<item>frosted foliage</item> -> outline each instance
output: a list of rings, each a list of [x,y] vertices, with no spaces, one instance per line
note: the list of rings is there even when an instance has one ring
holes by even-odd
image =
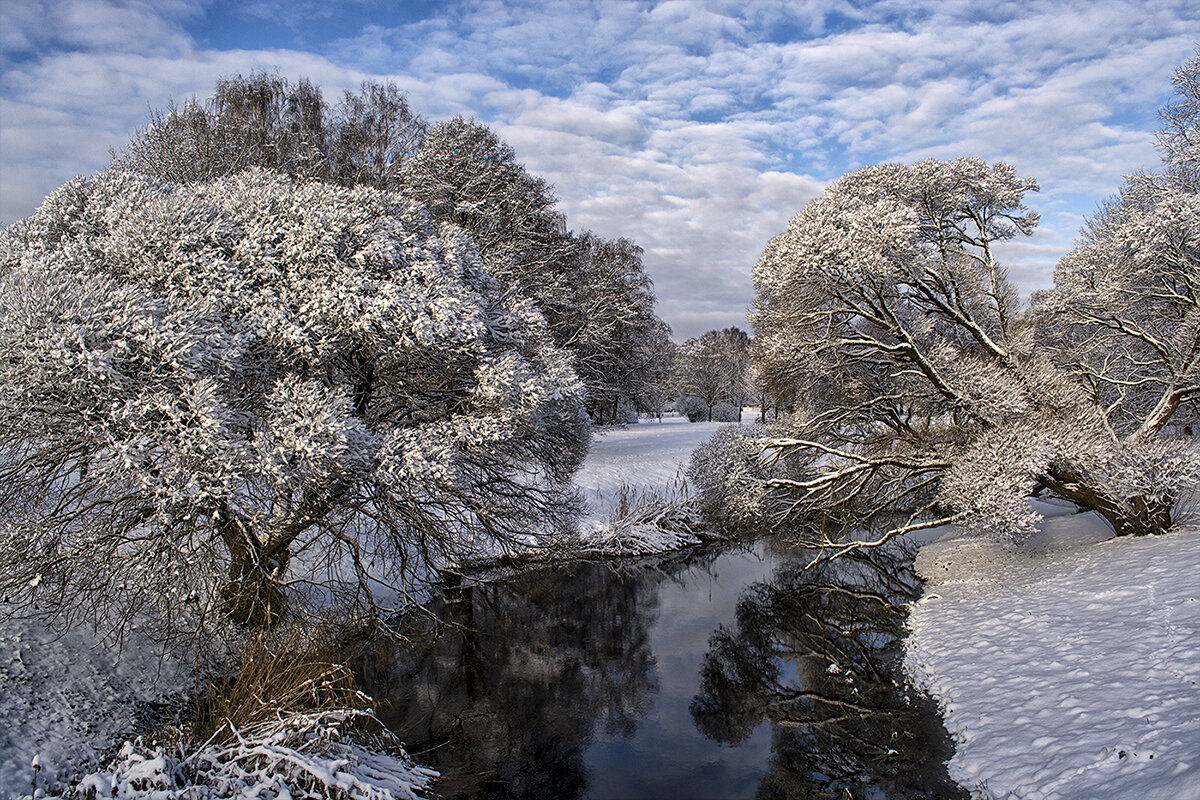
[[[712,421],[717,422],[738,422],[740,415],[738,407],[728,402],[721,401],[715,404],[712,410]]]
[[[682,415],[687,417],[690,422],[697,422],[706,421],[708,417],[708,406],[701,398],[691,395],[685,395],[676,400],[676,410]]]
[[[1157,431],[1174,416],[1177,424],[1198,422],[1196,407],[1200,379],[1200,187],[1176,176],[1139,176],[1130,180],[1119,197],[1088,226],[1083,243],[1057,266],[1055,290],[1039,297],[1040,323],[1061,364],[1074,372],[1103,405],[1109,423],[1120,433]]]
[[[694,451],[687,468],[688,478],[701,490],[701,501],[707,513],[734,525],[752,525],[763,521],[766,510],[766,481],[773,473],[769,455],[764,452],[763,441],[771,429],[758,425],[722,426],[713,436]]]
[[[942,479],[939,488],[939,500],[948,507],[966,510],[959,524],[976,530],[1002,532],[1016,538],[1032,534],[1041,518],[1028,504],[1026,495],[1036,476],[1048,459],[1049,441],[1036,429],[1015,426],[1004,430],[990,431],[979,437],[956,458]]]
[[[1195,414],[1200,339],[1197,193],[1185,174],[1132,179],[1118,202],[1090,227],[1085,243],[1059,266],[1056,290],[1036,298],[1033,311],[1022,310],[992,247],[996,241],[1031,232],[1038,219],[1023,204],[1036,182],[1018,177],[1011,166],[965,159],[867,167],[840,179],[800,212],[767,247],[753,273],[759,296],[753,311],[755,368],[768,395],[791,400],[795,411],[787,428],[765,444],[779,455],[778,472],[765,480],[768,508],[776,520],[810,526],[829,539],[867,525],[881,525],[886,535],[949,522],[1014,537],[1030,533],[1037,521],[1025,499],[1031,491],[1047,489],[1102,514],[1119,534],[1163,531],[1198,479],[1195,438],[1176,435]]]
[[[504,542],[557,525],[572,503],[566,485],[587,441],[582,391],[566,355],[552,345],[537,310],[504,296],[469,239],[454,227],[439,227],[416,205],[393,194],[296,181],[255,170],[202,185],[176,188],[116,169],[69,183],[51,195],[38,212],[0,235],[0,464],[5,533],[0,549],[7,598],[53,602],[80,593],[83,604],[207,609],[224,574],[226,599],[239,582],[294,577],[339,585],[338,564],[370,565],[371,579],[398,586],[425,560],[451,558],[473,536]],[[303,553],[306,573],[288,572],[289,559]]]
[[[1192,58],[1178,69],[1173,81],[1176,91],[1174,100],[1159,113],[1165,127],[1159,132],[1159,142],[1165,153],[1165,160],[1171,167],[1178,167],[1195,172],[1200,164],[1200,49]]]

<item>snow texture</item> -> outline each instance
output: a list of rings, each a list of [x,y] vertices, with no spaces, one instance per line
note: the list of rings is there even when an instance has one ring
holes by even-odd
[[[953,530],[920,549],[917,571],[928,579],[924,597],[912,610],[905,667],[939,701],[958,750],[949,765],[951,777],[983,798],[1038,800],[1135,797],[1141,800],[1196,800],[1200,794],[1200,528],[1193,523],[1164,536],[1113,538],[1095,514],[1072,514],[1041,502],[1036,510],[1046,518],[1036,535],[1018,547]]]
[[[439,773],[415,766],[390,734],[380,734],[367,748],[351,740],[347,729],[358,721],[376,722],[369,713],[344,710],[288,714],[233,732],[228,741],[211,740],[191,750],[169,750],[126,741],[108,769],[86,775],[73,789],[61,794],[39,795],[51,800],[89,795],[135,800],[387,800],[417,800],[428,795],[428,789]]]
[[[99,643],[89,627],[77,627],[59,634],[36,620],[12,618],[0,621],[0,797],[11,797],[31,787],[35,757],[39,767],[39,786],[50,785],[76,768],[100,765],[107,752],[164,710],[172,710],[189,686],[189,667],[170,658],[160,659],[158,646],[132,635],[119,652],[115,647]]]
[[[582,525],[607,520],[614,508],[622,486],[667,490],[682,480],[683,472],[693,451],[725,423],[690,423],[684,416],[664,415],[661,421],[646,419],[636,425],[596,432],[585,460],[575,477],[575,483],[584,492],[589,507]],[[749,411],[743,414],[749,420]]]

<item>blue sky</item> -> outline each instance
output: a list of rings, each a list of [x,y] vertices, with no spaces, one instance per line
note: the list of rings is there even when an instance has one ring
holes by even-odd
[[[1049,286],[1054,263],[1070,248],[1084,216],[1118,188],[1122,174],[1155,166],[1156,109],[1169,98],[1171,72],[1195,52],[1200,20],[1194,0],[979,3],[973,0],[617,2],[464,2],[89,0],[5,0],[0,9],[0,219],[7,224],[32,212],[46,193],[72,176],[100,170],[155,107],[209,93],[217,78],[261,69],[313,80],[331,100],[365,80],[393,80],[407,92],[413,107],[432,120],[463,113],[489,123],[511,144],[528,169],[552,182],[572,228],[634,239],[646,249],[645,263],[659,294],[660,312],[680,338],[733,324],[745,327],[744,311],[754,296],[749,273],[767,240],[830,181],[865,164],[970,155],[1009,162],[1043,186],[1030,205],[1043,216],[1037,233],[1000,251],[1016,284],[1025,292]]]

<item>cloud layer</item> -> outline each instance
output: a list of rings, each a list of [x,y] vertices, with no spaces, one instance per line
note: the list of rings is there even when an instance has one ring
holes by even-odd
[[[1155,111],[1169,95],[1171,71],[1190,56],[1200,32],[1186,1],[1002,2],[984,8],[958,0],[855,4],[833,0],[809,2],[564,2],[342,3],[333,15],[329,3],[258,1],[251,3],[17,2],[0,12],[3,77],[0,87],[0,217],[6,223],[30,213],[47,191],[73,175],[100,169],[153,108],[193,95],[206,96],[218,77],[261,69],[310,78],[333,96],[365,79],[394,79],[427,117],[469,114],[494,126],[531,170],[553,183],[572,227],[638,240],[660,297],[660,311],[681,338],[743,321],[753,293],[748,274],[765,242],[828,181],[865,164],[970,154],[1010,162],[1044,187],[1032,203],[1045,220],[1037,235],[1004,248],[1012,274],[1025,292],[1048,285],[1053,264],[1070,246],[1082,218],[1118,187],[1121,174],[1155,166]]]

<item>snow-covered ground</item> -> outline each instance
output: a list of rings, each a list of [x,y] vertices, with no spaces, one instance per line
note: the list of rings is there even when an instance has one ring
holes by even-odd
[[[596,432],[584,463],[574,479],[588,506],[579,524],[583,551],[616,555],[663,552],[699,542],[703,538],[687,524],[679,524],[679,517],[691,513],[686,507],[687,489],[684,473],[692,452],[721,426],[734,423],[691,423],[684,417],[669,415],[659,420],[643,419],[639,424]],[[665,525],[653,521],[656,514],[674,516]]]
[[[120,649],[101,643],[91,629],[83,625],[64,632],[55,632],[35,619],[0,619],[0,797],[12,797],[30,790],[34,775],[32,762],[38,758],[40,788],[77,768],[98,766],[125,737],[134,735],[153,715],[153,704],[182,696],[190,685],[187,666],[169,658],[161,659],[158,647],[135,636]]]
[[[584,463],[575,478],[576,485],[582,490],[589,505],[584,524],[607,521],[624,486],[668,492],[675,491],[693,451],[719,428],[729,423],[690,423],[683,417],[668,414],[659,421],[645,418],[638,424],[622,428],[597,429]]]
[[[949,766],[951,777],[984,798],[1035,800],[1090,798],[1136,798],[1140,800],[1197,800],[1200,792],[1200,528],[1194,524],[1164,536],[1115,539],[1093,515],[1076,515],[1042,504],[1046,518],[1038,535],[1016,547],[952,531],[920,549],[917,571],[928,579],[924,597],[912,610],[906,660],[908,670],[941,704],[958,749]]]

